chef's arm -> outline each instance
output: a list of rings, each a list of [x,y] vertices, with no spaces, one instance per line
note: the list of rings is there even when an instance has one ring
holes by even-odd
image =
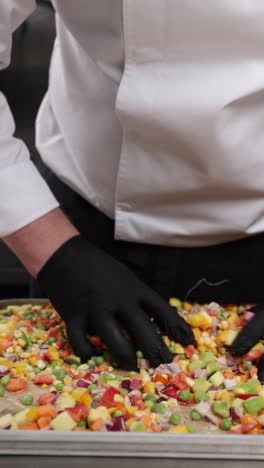
[[[7,245],[16,255],[22,262],[33,277],[36,277],[39,272],[46,262],[61,245],[69,239],[79,234],[78,232],[59,208],[55,209],[14,233],[8,236],[3,239]]]
[[[62,234],[56,234],[57,227],[61,232],[64,218],[65,230],[69,223],[61,213],[47,215],[58,208],[58,203],[31,160],[27,149],[23,142],[13,137],[15,129],[14,120],[6,99],[0,89],[0,238],[5,238],[6,243],[14,250],[13,238],[17,243],[16,252],[34,274],[44,258],[26,259],[29,251],[28,244],[31,243],[31,256],[34,256],[35,249],[43,250],[41,255],[45,257],[45,250],[52,249],[52,243],[47,247],[44,240],[44,235],[51,227],[50,219],[55,223],[52,228],[53,234],[53,243],[57,235],[57,244]],[[9,65],[12,45],[12,32],[32,13],[36,6],[35,0],[0,0],[0,71]],[[39,237],[39,225],[43,230],[43,237]],[[43,229],[45,216],[49,222]],[[44,244],[36,246],[39,239]],[[36,221],[42,217],[42,221]]]

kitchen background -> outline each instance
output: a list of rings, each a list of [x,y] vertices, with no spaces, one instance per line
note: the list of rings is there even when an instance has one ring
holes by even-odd
[[[20,27],[14,34],[11,65],[8,69],[0,72],[0,89],[6,96],[16,121],[16,136],[22,139],[27,145],[35,162],[40,164],[34,142],[34,122],[39,106],[48,84],[48,69],[55,33],[54,13],[50,1],[46,0],[39,0],[37,9]],[[23,267],[12,253],[6,247],[0,240],[0,298],[27,297],[36,294],[33,282]]]

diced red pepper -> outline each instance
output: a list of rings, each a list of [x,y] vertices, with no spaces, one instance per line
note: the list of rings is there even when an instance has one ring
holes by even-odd
[[[56,343],[56,345],[58,349],[62,349],[65,345],[66,344],[66,340],[58,340]]]
[[[79,422],[83,419],[87,418],[88,414],[88,407],[83,403],[79,403],[81,404],[77,404],[75,407],[71,408],[66,408],[66,410],[74,420],[74,421]]]
[[[196,350],[193,345],[189,345],[185,350],[185,354],[188,359],[190,359],[193,355],[194,354],[196,353]]]
[[[253,312],[249,311],[244,311],[242,315],[242,324],[244,325],[249,322],[253,318],[255,314]]]
[[[58,334],[58,331],[57,331],[53,329],[54,330],[50,330],[49,334],[48,332],[48,337],[51,337],[56,338]]]
[[[48,362],[49,363],[51,363],[53,359],[52,358],[48,352],[45,352],[43,356],[44,360]]]
[[[42,395],[38,398],[38,401],[39,405],[53,404],[55,401],[57,397],[57,394],[55,393],[53,393],[49,392],[51,393],[46,393]]]
[[[177,392],[178,390],[173,385],[169,384],[170,385],[166,385],[164,389],[162,390],[162,394],[163,394],[171,398],[176,398],[177,396]]]
[[[179,374],[175,374],[170,377],[169,383],[175,387],[180,390],[184,390],[189,388],[189,386],[186,382],[185,380],[186,374],[182,373],[177,373]]]
[[[65,349],[67,350],[63,350],[60,354],[61,359],[65,359],[64,360],[68,358],[72,353],[73,352],[69,349]]]
[[[104,393],[101,398],[100,404],[103,406],[105,406],[108,408],[114,407],[115,405],[114,397],[116,394],[120,394],[120,391],[117,389],[113,387],[109,387]]]
[[[137,406],[139,410],[144,410],[145,406],[145,404],[143,400],[140,396],[136,395],[132,395],[129,397],[131,402],[133,406]]]
[[[166,385],[168,383],[168,379],[167,377],[160,374],[156,374],[153,378],[153,382],[161,382],[161,383]]]
[[[257,394],[240,394],[238,397],[243,400],[246,400],[252,397],[255,397],[259,395]]]

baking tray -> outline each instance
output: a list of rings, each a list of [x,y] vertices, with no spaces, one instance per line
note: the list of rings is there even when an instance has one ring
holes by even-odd
[[[254,468],[263,466],[264,458],[264,436],[248,436],[213,434],[147,434],[126,433],[54,432],[42,431],[38,432],[30,431],[0,431],[0,466],[11,468],[45,468],[49,467],[64,468],[123,468],[133,468],[141,466],[145,468],[207,468],[242,468],[247,467]],[[15,299],[0,301],[0,309],[8,304],[15,305],[21,305],[27,303],[33,304],[47,302],[42,299]]]

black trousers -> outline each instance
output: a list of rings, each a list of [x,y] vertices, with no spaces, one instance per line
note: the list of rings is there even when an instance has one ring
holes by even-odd
[[[49,169],[45,168],[44,176],[52,191],[58,200],[62,208],[72,222],[88,240],[98,247],[104,250],[120,261],[124,263],[142,280],[162,295],[165,299],[174,296],[191,301],[205,302],[214,301],[221,303],[251,303],[264,302],[264,277],[263,273],[264,259],[264,233],[249,238],[214,246],[195,248],[188,248],[170,247],[118,241],[114,239],[114,222],[91,205],[58,179]]]

